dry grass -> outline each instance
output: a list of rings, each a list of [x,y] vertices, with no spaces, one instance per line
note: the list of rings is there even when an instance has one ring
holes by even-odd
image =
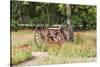
[[[94,31],[86,31],[84,32],[76,32],[74,33],[75,37],[74,38],[74,42],[67,42],[62,44],[62,46],[60,46],[56,44],[51,44],[47,45],[50,47],[45,48],[44,51],[46,48],[46,52],[48,52],[49,56],[46,58],[42,58],[38,60],[37,59],[37,64],[50,64],[59,63],[63,63],[78,62],[74,60],[74,59],[85,58],[89,58],[96,57],[96,32]],[[34,31],[30,30],[21,30],[17,32],[12,32],[11,38],[12,40],[12,49],[16,50],[15,49],[15,47],[18,47],[26,44],[30,46],[31,46],[32,50],[31,50],[28,52],[36,51],[34,52],[39,51],[36,46],[34,42]],[[23,54],[22,50],[19,49],[21,48],[16,48],[20,51],[19,52],[22,52]],[[74,58],[73,59],[73,62],[72,59],[70,61],[70,58]],[[25,49],[27,50],[31,49],[29,48]],[[17,53],[17,57],[18,56],[18,52],[15,53]],[[22,53],[21,56],[23,57]],[[16,56],[13,57],[16,58]],[[78,61],[81,62],[81,60]],[[87,59],[86,61],[88,61]],[[13,53],[13,50],[12,51]]]
[[[34,32],[31,30],[20,30],[17,32],[11,32],[11,37],[12,43],[11,41],[12,45],[13,46],[22,45],[27,43],[29,41],[33,41],[34,39]]]

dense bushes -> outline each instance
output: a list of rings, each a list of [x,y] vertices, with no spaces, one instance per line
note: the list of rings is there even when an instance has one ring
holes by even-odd
[[[11,30],[17,31],[18,29],[18,22],[14,21],[16,20],[11,20]]]
[[[56,24],[62,24],[66,22],[63,21],[67,21],[67,15],[66,10],[68,10],[64,8],[66,8],[65,4],[58,3],[54,4],[56,3],[46,3],[28,2],[20,1],[22,2],[16,1],[11,1],[11,21],[12,19],[11,24],[11,30],[16,30],[21,27],[18,27],[18,23],[23,24],[34,24],[32,25],[37,24],[35,25],[40,24],[47,24],[51,25]],[[72,25],[74,30],[87,30],[96,29],[96,6],[88,5],[70,5],[71,11],[71,17]],[[17,20],[18,20],[18,22],[14,21]],[[65,23],[67,24],[67,22]]]

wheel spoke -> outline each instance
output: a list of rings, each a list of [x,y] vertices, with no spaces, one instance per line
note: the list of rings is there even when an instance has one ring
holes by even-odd
[[[44,43],[46,43],[42,36],[43,35],[41,31],[37,31],[36,29],[34,37],[35,41],[35,42],[37,46],[40,50],[43,49],[44,45],[47,45]]]

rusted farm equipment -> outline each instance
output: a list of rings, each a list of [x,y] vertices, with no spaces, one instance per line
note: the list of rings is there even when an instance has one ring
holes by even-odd
[[[38,26],[36,27],[34,35],[34,39],[35,43],[39,49],[43,48],[41,47],[48,44],[47,43],[51,42],[52,43],[56,42],[57,43],[61,43],[67,41],[68,35],[67,31],[67,27],[63,25],[52,25],[51,27],[47,28],[46,28],[42,26]]]

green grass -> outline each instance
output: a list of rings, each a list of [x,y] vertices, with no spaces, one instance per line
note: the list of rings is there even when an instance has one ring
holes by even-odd
[[[31,53],[32,52],[26,49],[27,50],[23,50],[15,48],[16,49],[12,49],[12,55],[11,60],[11,64],[18,64],[25,61],[26,60],[30,59],[32,57]]]
[[[48,58],[46,58],[42,60],[40,59],[42,61],[37,60],[38,64],[40,63],[43,64],[59,63],[66,63],[71,60],[67,60],[67,61],[64,59],[77,58],[87,58],[96,57],[96,32],[94,31],[88,31],[84,32],[75,32],[74,35],[75,35],[74,37],[74,41],[72,42],[67,42],[62,44],[62,46],[60,46],[56,44],[45,44],[48,46],[43,46],[47,48],[43,48],[42,51],[48,52],[49,55]],[[30,30],[23,30],[16,32],[12,32],[12,57],[11,56],[12,60],[12,64],[17,64],[22,62],[32,57],[31,52],[33,51],[35,52],[40,51],[37,47],[35,43],[34,42],[34,31]],[[16,49],[16,47],[23,46],[21,45],[26,45],[31,46],[31,51],[30,48],[27,48],[27,49],[23,51],[21,47],[21,49],[19,48]]]

